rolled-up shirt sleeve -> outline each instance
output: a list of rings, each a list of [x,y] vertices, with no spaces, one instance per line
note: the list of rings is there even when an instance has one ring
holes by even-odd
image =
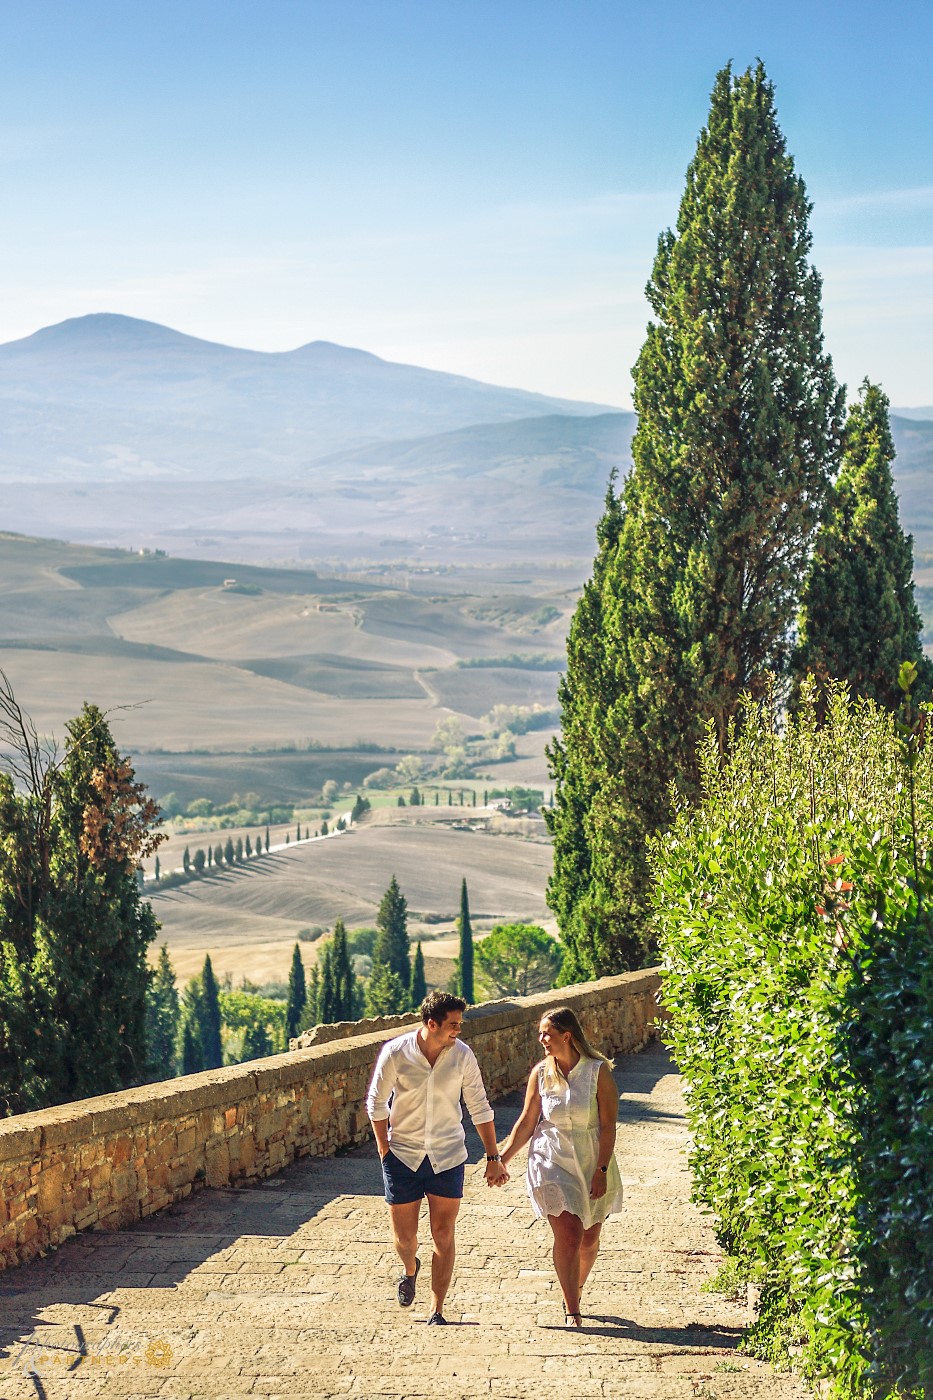
[[[475,1056],[469,1047],[463,1046],[467,1053],[463,1070],[462,1090],[464,1101],[473,1123],[477,1125],[494,1121],[494,1112],[489,1103],[479,1066]]]
[[[395,1087],[397,1075],[392,1048],[390,1044],[384,1046],[377,1059],[366,1096],[366,1110],[371,1121],[386,1121],[389,1117],[389,1100]]]

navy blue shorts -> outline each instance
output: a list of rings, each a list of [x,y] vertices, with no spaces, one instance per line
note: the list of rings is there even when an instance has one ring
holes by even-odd
[[[427,1194],[454,1199],[462,1198],[464,1190],[465,1163],[441,1172],[434,1171],[426,1154],[417,1170],[412,1170],[389,1149],[382,1162],[386,1202],[391,1205],[400,1205],[422,1200]]]

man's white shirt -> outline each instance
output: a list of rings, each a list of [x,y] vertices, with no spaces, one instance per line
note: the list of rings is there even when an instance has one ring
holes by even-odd
[[[492,1122],[495,1116],[489,1104],[478,1063],[471,1049],[460,1039],[442,1049],[432,1068],[419,1046],[417,1029],[387,1043],[378,1056],[365,1102],[371,1121],[388,1121],[391,1152],[412,1170],[417,1170],[426,1155],[434,1172],[447,1171],[467,1160],[461,1105],[461,1093],[474,1124]]]

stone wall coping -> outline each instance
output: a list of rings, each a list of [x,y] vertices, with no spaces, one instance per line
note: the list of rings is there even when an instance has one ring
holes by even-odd
[[[235,1106],[239,1100],[272,1093],[307,1080],[310,1064],[337,1071],[374,1061],[383,1043],[411,1030],[413,1023],[366,1033],[237,1065],[146,1085],[15,1116],[0,1121],[0,1163],[39,1156],[45,1150],[91,1136],[95,1138],[196,1114]],[[617,998],[621,984],[627,984],[633,992],[655,993],[661,986],[659,969],[654,968],[509,1000],[482,1003],[468,1009],[464,1019],[464,1040],[527,1022],[529,1006],[585,1005]]]

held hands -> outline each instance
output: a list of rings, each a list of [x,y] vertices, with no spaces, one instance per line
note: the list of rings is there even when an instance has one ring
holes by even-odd
[[[500,1161],[486,1161],[484,1176],[487,1186],[502,1186],[510,1180],[509,1173],[504,1164]]]

